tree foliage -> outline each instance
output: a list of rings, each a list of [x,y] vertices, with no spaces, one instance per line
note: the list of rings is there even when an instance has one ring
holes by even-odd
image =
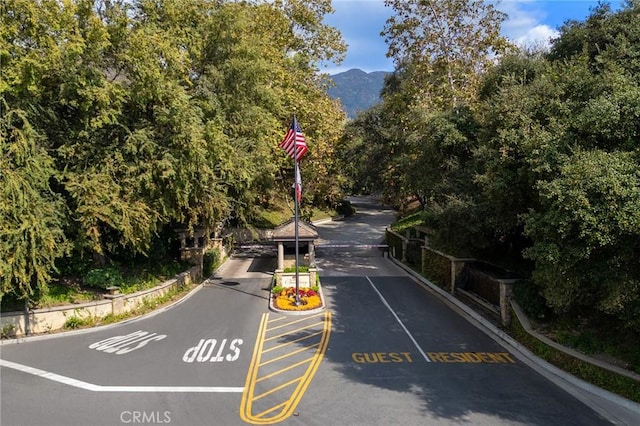
[[[480,0],[448,0],[444,1],[400,0],[385,0],[385,5],[392,8],[395,13],[388,19],[383,33],[389,46],[388,56],[392,58],[399,68],[411,65],[412,84],[418,104],[444,108],[455,107],[467,104],[474,100],[481,73],[490,65],[492,56],[503,52],[508,46],[506,39],[500,35],[501,22],[506,18],[505,14],[497,10],[493,5]]]
[[[528,215],[526,231],[536,243],[527,250],[527,255],[537,261],[534,278],[543,288],[548,303],[558,311],[595,308],[608,314],[620,316],[628,326],[636,328],[640,326],[639,318],[640,286],[637,256],[640,249],[640,169],[637,154],[629,152],[607,152],[600,150],[578,151],[560,169],[558,176],[549,181],[542,181],[538,184],[543,208]]]
[[[375,154],[379,163],[367,170],[368,162],[349,175],[371,186],[370,192],[391,190],[398,204],[414,199],[422,204],[424,222],[432,231],[432,242],[452,253],[482,257],[497,261],[513,260],[531,274],[531,283],[555,312],[591,318],[610,317],[631,330],[640,331],[638,303],[640,296],[637,261],[640,245],[638,195],[640,191],[638,145],[640,133],[640,75],[638,65],[640,42],[640,5],[632,0],[615,13],[606,3],[595,8],[585,22],[567,21],[549,51],[512,51],[499,57],[491,67],[485,64],[464,69],[471,74],[468,96],[464,97],[447,85],[446,72],[433,67],[430,81],[415,78],[447,52],[435,17],[446,23],[439,28],[456,28],[455,17],[447,18],[446,11],[436,13],[439,2],[389,2],[399,14],[388,23],[387,34],[392,42],[390,52],[401,66],[386,83],[381,104],[353,121],[342,143],[347,146],[345,162],[358,151]],[[436,97],[446,89],[451,102],[432,102],[424,109],[412,101],[420,91]],[[450,53],[466,51],[449,40]],[[469,49],[474,45],[473,38],[458,38]],[[470,109],[463,108],[455,99],[471,100]],[[473,2],[442,2],[462,6]],[[462,62],[451,61],[451,71]]]
[[[337,105],[327,97],[317,63],[340,59],[346,49],[338,31],[322,22],[325,14],[332,11],[329,0],[261,2],[190,0],[6,0],[3,5],[0,45],[0,94],[11,112],[3,111],[3,148],[15,154],[3,156],[1,176],[12,181],[2,189],[10,201],[20,185],[34,189],[23,198],[33,205],[30,230],[49,229],[38,238],[17,237],[3,241],[2,264],[3,289],[24,296],[34,283],[44,286],[50,279],[55,259],[63,255],[66,241],[74,248],[73,256],[88,255],[98,262],[137,253],[148,254],[155,240],[172,228],[213,227],[250,222],[258,209],[294,180],[283,180],[292,166],[277,145],[287,129],[294,109],[303,125],[311,150],[304,169],[308,202],[335,203],[340,196],[340,170],[334,165],[333,150],[345,118]],[[3,213],[14,219],[2,222],[3,233],[15,228],[22,204],[3,200]],[[33,165],[33,173],[25,175],[22,161]],[[34,249],[41,257],[27,256]]]
[[[66,212],[64,204],[60,196],[52,191],[50,182],[55,171],[52,159],[38,142],[39,137],[27,119],[25,112],[18,110],[8,110],[7,104],[2,103],[3,116],[0,122],[0,290],[2,295],[12,293],[27,299],[33,295],[36,287],[45,287],[50,278],[55,265],[55,260],[64,255],[67,249],[67,243],[62,229]]]

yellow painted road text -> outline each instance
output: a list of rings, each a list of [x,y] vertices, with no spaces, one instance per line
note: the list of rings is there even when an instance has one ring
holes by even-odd
[[[453,363],[490,363],[511,364],[515,364],[516,362],[510,354],[506,352],[497,353],[475,352],[427,352],[427,355],[432,362]]]
[[[352,360],[357,363],[398,363],[407,362],[411,363],[413,360],[409,352],[377,352],[375,353],[352,353]]]

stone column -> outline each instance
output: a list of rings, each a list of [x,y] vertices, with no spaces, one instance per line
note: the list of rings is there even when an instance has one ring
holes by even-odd
[[[511,320],[510,302],[512,298],[513,292],[513,285],[519,280],[513,279],[498,279],[500,296],[500,309],[501,321],[503,326],[507,326],[510,324]]]
[[[309,270],[309,286],[312,287],[316,285],[317,281],[317,272],[318,272],[316,268],[310,267]]]
[[[450,285],[450,290],[451,294],[455,294],[455,286],[457,274],[457,269],[458,261],[457,263],[455,258],[450,258],[451,262],[451,266]]]
[[[401,262],[406,263],[407,260],[406,255],[408,244],[408,239],[406,238],[402,238],[402,251]]]
[[[125,300],[123,294],[109,294],[104,296],[107,299],[111,300],[111,310],[113,315],[118,315],[125,312]]]
[[[458,282],[461,275],[464,270],[466,264],[475,262],[476,260],[472,258],[455,258],[450,256],[446,256],[451,260],[451,294],[455,294],[456,283]]]
[[[315,248],[314,243],[313,241],[309,241],[308,245],[309,259],[309,266],[313,267],[314,265],[315,267]]]
[[[278,243],[278,269],[283,271],[284,267],[284,244],[281,240]]]

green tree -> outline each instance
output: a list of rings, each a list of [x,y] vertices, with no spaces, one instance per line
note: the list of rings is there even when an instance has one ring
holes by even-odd
[[[0,121],[0,289],[2,294],[13,294],[19,299],[30,300],[36,290],[46,291],[46,287],[54,272],[56,259],[64,255],[68,247],[63,231],[66,219],[63,200],[51,190],[50,183],[55,172],[52,159],[42,147],[37,134],[26,118],[26,114],[19,110],[8,110],[7,103],[1,102],[0,107],[2,114]]]
[[[481,91],[483,97],[478,116],[481,128],[478,134],[478,147],[474,153],[477,170],[474,180],[479,187],[475,197],[483,214],[481,224],[483,238],[477,239],[477,247],[495,247],[517,257],[530,242],[523,232],[523,215],[538,204],[536,182],[554,176],[563,155],[567,155],[573,142],[566,132],[573,113],[571,104],[567,102],[566,85],[561,82],[571,78],[570,73],[551,67],[538,55],[519,54],[504,58],[496,68],[487,74],[486,82]]]
[[[506,39],[500,35],[500,26],[506,15],[496,9],[493,5],[480,0],[449,0],[445,1],[399,0],[385,0],[385,5],[392,8],[395,13],[388,20],[382,33],[389,46],[388,56],[394,59],[396,66],[412,65],[413,90],[418,104],[435,106],[446,109],[466,104],[474,101],[481,74],[491,64],[493,55],[503,53],[508,46]]]
[[[386,147],[387,143],[381,121],[382,105],[377,105],[368,110],[361,113],[353,120],[348,123],[337,147],[338,157],[338,162],[347,180],[347,190],[355,194],[382,194],[385,188],[384,171],[388,162]]]
[[[640,286],[637,254],[640,249],[640,165],[636,153],[593,151],[578,151],[563,165],[557,178],[539,184],[542,201],[541,209],[531,212],[527,219],[527,233],[536,242],[526,253],[537,263],[533,279],[542,286],[547,302],[559,312],[587,312],[593,308],[598,312],[617,317],[629,328],[640,330]]]
[[[638,28],[640,24],[640,2],[636,0],[625,0],[620,10],[614,12],[610,4],[606,3],[600,3],[583,22],[574,20],[566,22],[560,29],[560,35],[553,42],[552,48],[548,56],[551,61],[564,61],[580,56],[586,56],[591,70],[596,71],[601,70],[608,64],[615,63],[637,77],[640,73],[640,63],[637,58],[640,53],[640,32]]]
[[[269,201],[283,183],[278,171],[287,169],[290,163],[277,146],[288,125],[295,106],[313,152],[307,156],[306,185],[311,203],[333,203],[339,196],[341,177],[334,160],[334,148],[345,118],[325,92],[326,78],[318,73],[317,63],[341,57],[345,48],[338,32],[322,23],[323,14],[331,11],[330,1],[247,2],[196,0],[89,0],[55,1],[8,0],[3,3],[0,50],[3,72],[0,76],[0,94],[32,129],[34,149],[51,159],[49,185],[58,203],[50,204],[69,218],[59,224],[78,256],[89,253],[99,262],[145,253],[172,228],[216,227],[221,224],[249,222],[258,205]]]

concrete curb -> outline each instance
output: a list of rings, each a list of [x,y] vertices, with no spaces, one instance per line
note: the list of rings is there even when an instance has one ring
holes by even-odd
[[[336,216],[328,218],[315,221],[312,222],[313,225],[317,225],[325,223],[330,223],[328,222],[343,220],[344,218],[343,214],[338,216]]]
[[[506,333],[495,326],[469,307],[407,266],[392,257],[388,257],[391,262],[413,277],[417,284],[437,296],[473,324],[503,346],[514,351],[514,355],[521,361],[569,393],[594,410],[608,419],[615,419],[623,425],[637,424],[640,417],[640,404],[593,385],[566,372],[538,357]]]

